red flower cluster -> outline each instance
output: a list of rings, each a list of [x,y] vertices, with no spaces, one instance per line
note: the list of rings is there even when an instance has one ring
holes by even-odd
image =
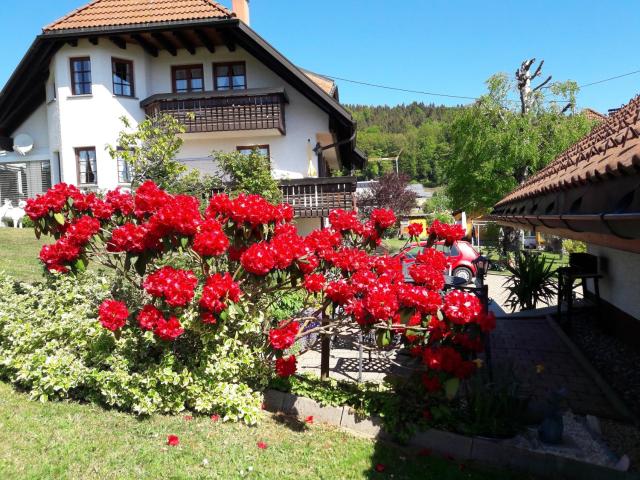
[[[149,214],[157,213],[170,199],[171,195],[160,189],[153,181],[145,181],[136,191],[134,206],[134,213],[138,218],[142,218]]]
[[[239,286],[233,279],[229,273],[219,274],[220,273],[207,277],[199,303],[200,307],[205,311],[202,316],[203,323],[216,323],[216,318],[210,314],[218,314],[227,308],[229,300],[236,303],[240,300],[242,292]]]
[[[425,349],[423,356],[423,361],[431,371],[440,371],[451,374],[461,379],[467,378],[475,371],[475,363],[470,361],[463,360],[461,354],[453,348],[448,346],[440,346],[442,347]]]
[[[286,358],[280,358],[276,359],[275,369],[278,376],[283,377],[288,377],[296,373],[297,367],[297,361],[295,356],[292,355]]]
[[[169,306],[176,307],[185,307],[193,298],[195,288],[199,282],[193,272],[184,270],[175,269],[169,266],[166,266],[149,275],[144,281],[143,286],[148,293],[156,297],[163,298]]]
[[[162,232],[162,236],[174,235],[183,236],[194,236],[202,222],[199,207],[199,201],[194,197],[186,195],[167,196],[163,205],[157,209],[156,213],[150,218],[150,223],[156,231]]]
[[[83,252],[84,248],[93,236],[99,232],[100,228],[100,221],[94,218],[85,215],[66,227],[66,231],[62,237],[54,243],[50,245],[46,245],[42,247],[39,257],[49,271],[56,271],[64,273],[69,270],[68,265],[77,260]]]
[[[338,281],[333,281],[328,284],[325,289],[325,293],[330,300],[335,303],[339,305],[344,305],[348,303],[355,295],[355,291],[353,287],[344,280],[336,280]]]
[[[142,310],[138,314],[137,318],[140,328],[143,330],[151,331],[155,329],[159,322],[159,321],[164,319],[163,314],[157,308],[152,305],[145,305]]]
[[[351,231],[356,232],[361,232],[363,227],[357,217],[357,213],[354,211],[346,211],[341,209],[337,209],[330,212],[329,217],[329,222],[334,229],[340,232]]]
[[[375,209],[371,212],[370,219],[373,223],[377,229],[384,230],[388,229],[395,224],[397,220],[395,215],[392,210],[388,209]]]
[[[99,321],[103,327],[111,331],[117,331],[125,325],[129,314],[126,304],[122,302],[110,299],[101,302],[103,303],[99,307]]]
[[[240,260],[242,267],[248,272],[260,276],[266,275],[275,267],[276,261],[271,245],[267,242],[253,243],[241,256]]]
[[[138,225],[131,223],[126,223],[112,231],[111,238],[107,244],[107,250],[110,252],[126,252],[136,254],[149,250],[156,251],[161,248],[160,239],[157,232],[153,231],[149,224],[144,224]]]
[[[410,237],[419,237],[423,232],[424,228],[422,224],[418,223],[410,223],[407,228],[408,233]]]
[[[173,341],[184,333],[184,330],[181,325],[179,321],[176,317],[172,316],[167,320],[164,318],[159,319],[154,329],[154,333],[161,339],[167,341]]]
[[[309,274],[304,277],[303,285],[306,290],[311,293],[316,293],[321,292],[324,287],[326,280],[323,274],[316,273],[314,274]]]
[[[253,194],[241,194],[235,199],[231,199],[225,194],[218,194],[212,198],[206,212],[207,218],[215,218],[224,223],[229,219],[238,227],[248,226],[253,229],[266,224],[272,223],[290,222],[293,218],[293,210],[291,206],[287,205],[273,205],[261,196]]]
[[[68,205],[68,199],[76,197],[81,198],[83,197],[82,193],[74,186],[63,183],[59,183],[50,189],[43,195],[38,195],[34,198],[28,199],[25,208],[25,212],[33,222],[44,217],[51,212],[58,213],[62,211],[64,207]]]
[[[429,229],[429,235],[440,240],[444,240],[447,245],[452,245],[454,241],[462,239],[466,233],[463,226],[459,224],[444,224],[437,220],[435,220]]]
[[[399,288],[398,296],[400,303],[403,307],[413,308],[426,315],[433,315],[442,307],[442,299],[440,294],[436,291],[424,287],[402,284]]]
[[[105,196],[105,201],[112,207],[114,212],[119,213],[124,216],[129,216],[133,213],[135,208],[133,196],[129,193],[123,192],[119,187],[114,190],[108,192]]]
[[[295,342],[296,337],[299,332],[300,326],[298,322],[293,321],[280,328],[269,330],[269,340],[272,347],[277,350],[284,350],[291,347]]]
[[[444,300],[444,306],[443,311],[449,321],[456,324],[464,324],[476,321],[482,312],[482,306],[480,300],[475,295],[458,290],[454,290],[445,295]]]
[[[220,224],[214,219],[209,219],[201,224],[199,229],[194,238],[192,249],[202,257],[209,257],[222,255],[227,249],[229,245],[229,240],[224,233]]]

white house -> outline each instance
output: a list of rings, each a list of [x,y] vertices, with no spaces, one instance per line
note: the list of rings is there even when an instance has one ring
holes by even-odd
[[[296,67],[249,27],[249,0],[233,0],[233,11],[211,0],[95,0],[43,28],[43,33],[37,37],[0,94],[0,202],[7,198],[15,200],[34,195],[61,181],[89,188],[111,188],[128,183],[127,165],[111,158],[104,147],[115,143],[122,126],[120,117],[127,117],[133,125],[150,115],[167,112],[181,120],[187,129],[178,159],[191,167],[207,172],[216,168],[211,152],[257,149],[270,157],[273,170],[278,177],[295,179],[282,182],[286,200],[296,205],[297,216],[315,218],[307,225],[314,228],[331,207],[352,208],[355,178],[330,178],[332,170],[360,168],[366,160],[355,147],[355,124],[350,114],[339,103],[336,85],[329,79]]]

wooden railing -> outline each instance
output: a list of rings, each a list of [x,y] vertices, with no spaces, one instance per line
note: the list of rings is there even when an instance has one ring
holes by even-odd
[[[333,177],[329,178],[310,178],[291,180],[282,180],[279,185],[283,195],[283,201],[292,205],[297,218],[312,218],[327,217],[330,211],[336,209],[352,210],[356,208],[355,195],[357,181],[356,177]]]
[[[287,100],[286,94],[283,88],[276,89],[257,89],[192,93],[162,94],[154,95],[142,101],[140,105],[145,109],[147,115],[169,114],[185,126],[187,133],[277,129],[282,135],[286,134],[285,117],[285,104]]]

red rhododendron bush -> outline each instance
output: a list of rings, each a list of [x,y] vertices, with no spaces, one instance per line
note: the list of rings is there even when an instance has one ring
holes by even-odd
[[[93,261],[116,272],[111,295],[97,307],[97,321],[101,327],[101,341],[126,342],[138,357],[169,369],[176,389],[164,411],[179,411],[182,407],[219,414],[225,403],[203,387],[202,378],[219,378],[224,385],[245,385],[254,391],[264,387],[269,370],[282,378],[296,373],[298,360],[292,348],[301,337],[314,333],[337,335],[359,328],[375,335],[379,348],[389,348],[394,337],[400,337],[416,361],[415,383],[419,387],[425,419],[433,402],[451,395],[458,383],[475,373],[474,355],[483,349],[482,333],[493,328],[493,319],[485,315],[477,296],[459,291],[442,294],[447,258],[434,248],[424,248],[408,271],[414,282],[406,284],[400,258],[373,254],[385,231],[396,224],[396,217],[390,210],[376,209],[365,223],[353,212],[335,210],[329,214],[330,227],[316,230],[304,238],[297,234],[290,205],[272,205],[258,195],[214,195],[206,205],[195,197],[169,194],[148,180],[132,194],[115,189],[102,198],[61,183],[28,203],[25,211],[34,222],[36,234],[53,235],[55,242],[42,248],[40,259],[49,271],[64,274],[82,272]],[[307,315],[278,321],[269,318],[270,305],[279,294],[303,291]],[[440,239],[450,243],[463,236],[463,228],[435,222],[429,229],[429,245]],[[235,405],[236,417],[254,419],[253,413],[239,412]],[[232,395],[231,391],[216,389],[216,396]],[[146,385],[151,398],[156,392],[154,385]],[[410,228],[413,236],[422,233],[417,227]],[[229,357],[243,360],[224,364]],[[323,311],[325,321],[317,323]]]

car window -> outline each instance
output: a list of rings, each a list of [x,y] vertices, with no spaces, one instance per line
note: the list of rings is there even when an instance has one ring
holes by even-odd
[[[416,246],[406,252],[405,254],[407,258],[414,258],[419,254],[422,249],[422,247]]]
[[[437,250],[445,254],[445,256],[459,256],[460,252],[457,246],[453,245],[450,247],[444,244],[437,244],[436,247]]]

